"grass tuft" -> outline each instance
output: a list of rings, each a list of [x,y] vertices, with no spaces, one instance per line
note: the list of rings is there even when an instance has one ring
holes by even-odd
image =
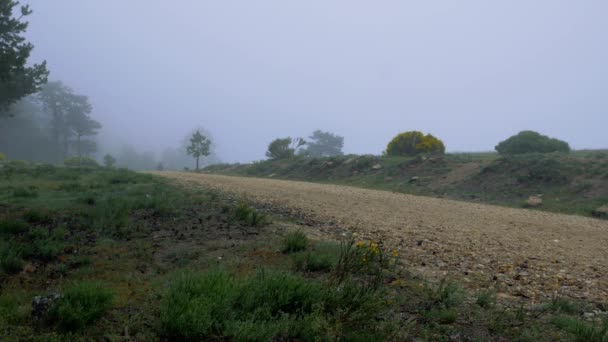
[[[68,331],[77,331],[93,323],[101,317],[112,305],[113,293],[103,285],[97,282],[81,281],[66,289],[62,297],[54,306],[50,312],[50,316],[51,320],[57,323],[61,329]]]
[[[289,232],[283,241],[283,246],[282,251],[285,253],[292,253],[302,251],[306,249],[309,245],[309,241],[306,235],[302,231],[298,230],[297,231]]]
[[[379,330],[377,320],[386,307],[379,292],[369,289],[351,281],[338,287],[328,287],[319,281],[305,278],[286,272],[260,270],[255,275],[239,279],[222,270],[212,270],[204,273],[179,273],[171,283],[161,306],[161,336],[169,340],[207,340],[211,339],[226,340],[319,340],[327,337],[329,332],[339,340],[349,340],[358,335],[376,335],[379,339],[388,332]]]
[[[0,235],[17,235],[23,233],[27,231],[29,227],[28,225],[24,220],[13,217],[6,217],[0,221]]]
[[[576,318],[565,316],[559,316],[553,319],[553,323],[558,327],[571,334],[574,342],[608,342],[608,319],[602,323],[588,323]]]
[[[251,207],[247,202],[241,201],[234,210],[233,217],[234,220],[245,224],[252,227],[257,227],[266,225],[269,221],[267,215],[261,213]]]
[[[293,256],[294,263],[296,270],[300,271],[317,272],[330,272],[337,264],[340,253],[340,245],[335,243],[327,242],[321,243],[314,246],[312,250],[308,251],[303,251],[298,253],[294,253]]]

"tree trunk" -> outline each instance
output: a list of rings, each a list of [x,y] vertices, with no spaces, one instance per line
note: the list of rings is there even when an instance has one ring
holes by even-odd
[[[196,171],[200,170],[199,169],[199,158],[201,157],[197,156],[196,161]]]

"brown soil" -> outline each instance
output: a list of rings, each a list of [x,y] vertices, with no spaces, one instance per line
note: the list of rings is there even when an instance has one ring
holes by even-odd
[[[502,297],[520,297],[538,301],[557,295],[608,302],[608,222],[589,218],[416,196],[341,186],[316,184],[311,183],[178,172],[158,172],[154,174],[174,179],[190,186],[205,185],[236,193],[280,211],[287,208],[303,213],[307,218],[325,223],[318,227],[319,233],[334,236],[347,229],[365,239],[374,239],[397,248],[408,263],[431,279],[439,279],[446,276],[455,277],[471,288],[494,287]]]

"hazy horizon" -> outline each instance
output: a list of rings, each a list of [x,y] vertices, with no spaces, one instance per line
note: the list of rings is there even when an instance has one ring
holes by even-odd
[[[533,130],[567,141],[575,149],[608,147],[605,129],[608,119],[608,40],[607,1],[515,1],[506,3],[471,1],[445,4],[423,3],[344,1],[315,1],[299,2],[269,1],[241,2],[181,1],[177,4],[157,1],[108,1],[27,0],[33,10],[27,37],[35,46],[31,62],[47,60],[52,80],[60,80],[89,98],[94,107],[93,116],[104,125],[99,138],[101,149],[116,149],[125,143],[159,154],[167,147],[176,147],[194,127],[206,127],[215,137],[218,157],[227,162],[262,160],[268,143],[276,137],[307,136],[317,128],[345,136],[344,153],[381,153],[390,139],[399,132],[416,129],[443,139],[448,151],[490,151],[500,141],[522,130]]]

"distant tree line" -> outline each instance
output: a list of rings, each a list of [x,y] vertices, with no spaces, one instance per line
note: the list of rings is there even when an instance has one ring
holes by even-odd
[[[273,140],[268,146],[266,156],[272,160],[287,159],[297,157],[308,157],[315,158],[336,156],[343,154],[344,137],[339,136],[332,133],[316,130],[308,139],[287,137]],[[497,152],[504,155],[533,153],[570,152],[570,147],[567,142],[546,136],[533,131],[523,131],[499,143],[495,148]],[[388,144],[383,154],[387,156],[414,156],[422,154],[433,155],[441,155],[445,153],[446,147],[442,140],[430,134],[425,134],[419,131],[409,131],[397,134]]]
[[[7,110],[8,115],[0,120],[0,150],[12,159],[20,159],[43,162],[62,163],[67,157],[92,157],[97,151],[97,143],[91,138],[97,135],[102,125],[92,117],[93,108],[87,96],[76,94],[71,88],[58,81],[48,83],[41,87],[39,92],[19,100],[14,104],[9,106]]]

